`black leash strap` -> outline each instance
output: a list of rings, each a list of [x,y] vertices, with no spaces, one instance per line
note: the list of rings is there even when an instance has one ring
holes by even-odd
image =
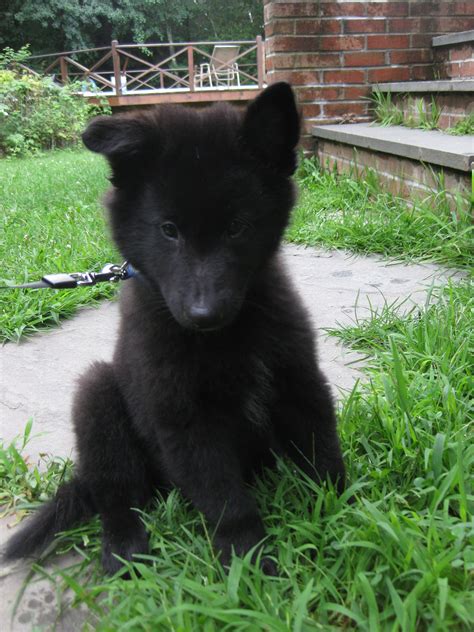
[[[62,273],[46,275],[39,281],[16,285],[0,286],[0,290],[19,289],[69,289],[84,286],[91,286],[103,282],[116,282],[130,278],[137,274],[134,268],[126,261],[122,265],[112,264],[108,264],[98,273],[91,272],[83,273]]]

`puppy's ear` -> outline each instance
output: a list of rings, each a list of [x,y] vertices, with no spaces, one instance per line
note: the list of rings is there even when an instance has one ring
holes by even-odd
[[[126,115],[102,116],[96,118],[91,121],[82,135],[83,142],[88,149],[94,152],[102,154],[110,159],[121,157],[131,157],[139,153],[141,149],[145,146],[147,139],[146,127],[142,120]]]
[[[245,146],[249,148],[252,153],[265,164],[275,169],[285,176],[291,175],[296,170],[296,156],[295,149],[299,139],[300,129],[300,120],[293,92],[289,84],[282,82],[268,86],[249,106],[243,121],[242,136]]]

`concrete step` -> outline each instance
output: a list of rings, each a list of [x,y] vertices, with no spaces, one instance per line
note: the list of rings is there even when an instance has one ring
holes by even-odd
[[[383,126],[367,123],[318,126],[312,127],[312,133],[314,137],[403,157],[426,163],[437,165],[459,171],[468,172],[474,167],[474,136],[453,136],[437,130],[425,130],[413,129],[402,126]]]
[[[432,46],[435,48],[449,46],[457,46],[461,44],[465,44],[474,43],[474,30],[468,30],[466,31],[451,33],[444,35],[434,37],[432,41]]]
[[[362,174],[368,167],[376,172],[385,189],[395,195],[411,200],[415,198],[424,199],[442,186],[448,194],[448,200],[453,210],[458,209],[460,193],[467,211],[471,187],[471,170],[474,166],[474,136],[453,136],[443,132],[414,129],[402,126],[383,126],[367,123],[351,124],[316,126],[312,128],[313,137],[317,139],[317,154],[322,164],[341,171]]]
[[[395,82],[377,84],[373,87],[382,92],[389,92],[392,94],[400,93],[405,94],[418,93],[427,94],[450,93],[474,93],[474,78],[466,79],[450,79],[423,81],[417,81]]]

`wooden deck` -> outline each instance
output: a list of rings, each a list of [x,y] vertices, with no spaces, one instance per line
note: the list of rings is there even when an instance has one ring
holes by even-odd
[[[259,35],[254,41],[220,42],[121,44],[115,40],[107,47],[69,51],[53,54],[30,57],[23,66],[27,70],[45,76],[49,76],[58,84],[74,83],[77,87],[77,93],[94,103],[107,100],[111,107],[134,106],[168,103],[206,103],[220,101],[245,101],[253,99],[265,85],[265,53],[262,39]],[[216,61],[216,51],[231,51],[232,58]]]
[[[238,88],[233,87],[216,89],[206,89],[196,90],[192,92],[188,89],[178,90],[169,89],[159,90],[148,90],[125,92],[118,96],[113,94],[102,93],[100,97],[92,93],[83,92],[82,95],[88,99],[91,103],[97,103],[106,98],[111,107],[132,106],[141,106],[157,104],[172,103],[180,104],[185,103],[207,103],[223,101],[246,101],[254,99],[261,90],[257,85]]]

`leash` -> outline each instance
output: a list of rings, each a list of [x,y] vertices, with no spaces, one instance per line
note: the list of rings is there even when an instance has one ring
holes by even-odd
[[[16,285],[0,286],[0,290],[17,289],[69,289],[84,286],[91,286],[103,282],[117,282],[126,280],[130,278],[138,276],[138,272],[127,260],[120,265],[116,264],[106,264],[99,273],[90,272],[82,273],[62,273],[46,275],[39,281]]]

